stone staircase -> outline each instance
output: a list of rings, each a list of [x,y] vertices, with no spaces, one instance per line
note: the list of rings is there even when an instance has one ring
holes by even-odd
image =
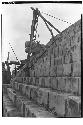
[[[68,93],[63,93],[59,91],[53,91],[52,89],[48,88],[41,88],[37,86],[31,85],[30,83],[26,83],[16,82],[20,80],[17,79],[23,79],[20,77],[16,79],[18,80],[13,83],[11,88],[8,87],[7,90],[7,94],[3,94],[3,105],[4,113],[6,117],[35,117],[46,118],[63,117],[81,117],[81,98],[77,96],[72,96],[72,94]]]

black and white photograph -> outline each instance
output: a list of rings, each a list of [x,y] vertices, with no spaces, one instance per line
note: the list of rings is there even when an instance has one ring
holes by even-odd
[[[33,2],[29,1],[25,2],[21,1],[16,1],[10,2],[2,2],[1,21],[1,54],[2,76],[2,117],[38,118],[82,118],[82,88],[81,84],[82,78],[81,68],[82,56],[82,25],[83,21],[82,17],[82,1],[72,2],[73,1],[67,2],[57,2],[53,1],[49,2],[40,1],[42,2],[37,1]]]

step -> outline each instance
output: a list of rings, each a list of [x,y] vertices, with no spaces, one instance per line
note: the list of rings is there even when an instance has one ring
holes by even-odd
[[[80,98],[76,96],[69,96],[67,102],[66,101],[67,109],[67,115],[65,116],[70,117],[81,117],[81,96]]]
[[[16,80],[17,82],[24,83],[28,85],[35,85],[46,88],[50,88],[54,90],[60,90],[61,91],[73,93],[73,95],[80,95],[81,89],[80,91],[81,87],[81,77],[79,76],[75,77],[73,76],[69,77],[71,76],[56,77],[51,77],[53,76],[49,77],[51,76],[47,77],[17,77]],[[70,65],[72,64],[67,64]],[[67,65],[66,67],[68,67]]]
[[[41,105],[45,107],[45,108],[50,110],[52,113],[57,115],[58,116],[63,117],[67,115],[67,118],[69,113],[66,113],[70,111],[66,108],[68,108],[66,104],[66,102],[70,101],[69,100],[69,96],[70,98],[71,94],[65,93],[63,93],[59,91],[54,91],[50,89],[46,88],[39,88],[38,86],[28,85],[21,83],[14,83],[18,85],[16,86],[20,86],[18,87],[19,89],[21,85],[21,89],[20,92],[26,96],[28,98],[39,105]],[[78,97],[79,99],[81,98],[79,97]],[[79,114],[78,118],[80,116]],[[75,97],[77,97],[76,95]]]
[[[18,112],[15,106],[14,106],[12,102],[7,95],[3,95],[3,117],[17,117],[21,116],[19,110]]]
[[[54,115],[48,111],[45,111],[47,110],[43,107],[39,106],[32,101],[27,98],[24,96],[23,96],[18,92],[16,92],[16,98],[14,102],[19,112],[21,112],[21,116],[26,117],[38,117],[42,118],[47,117],[45,118],[54,117],[56,116]],[[14,90],[12,88],[12,93],[10,89],[7,90],[10,91],[12,94]]]

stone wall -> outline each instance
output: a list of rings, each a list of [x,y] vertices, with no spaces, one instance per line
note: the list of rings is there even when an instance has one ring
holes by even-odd
[[[30,77],[26,77],[24,71],[22,72],[20,77],[16,77],[15,81],[13,82],[12,87],[13,88],[17,91],[19,91],[28,98],[34,102],[38,105],[42,105],[53,114],[56,116],[56,115],[59,117],[80,117],[81,115],[81,21],[79,20],[74,24],[69,27],[65,30],[56,36],[55,37],[54,42],[52,38],[49,43],[45,46],[48,48],[46,52],[38,59],[30,69]],[[13,97],[12,95],[12,99],[14,99]]]
[[[69,93],[73,93],[75,95],[81,95],[81,22],[80,20],[78,21],[72,25],[68,28],[59,34],[60,35],[55,36],[55,40],[53,42],[52,38],[49,43],[47,45],[51,44],[50,45],[46,53],[35,63],[33,68],[31,69],[30,70],[30,79],[32,79],[32,81],[35,81],[34,84],[41,86],[50,88],[61,91]]]

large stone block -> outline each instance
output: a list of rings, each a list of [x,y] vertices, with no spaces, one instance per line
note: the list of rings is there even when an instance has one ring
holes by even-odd
[[[5,109],[5,114],[4,112],[6,118],[7,117],[16,117],[20,116],[20,112],[18,112],[16,108],[12,106],[6,106]]]
[[[18,90],[18,82],[15,82],[14,85],[15,90]]]
[[[72,52],[72,61],[75,62],[81,61],[81,47],[79,46],[74,46],[71,48]]]
[[[25,107],[25,117],[31,117],[44,118],[50,118],[54,117],[54,115],[47,111],[42,107],[36,105],[30,102],[26,104]]]
[[[71,77],[66,77],[65,80],[65,84],[66,82],[65,87],[65,91],[67,92],[71,92]]]
[[[23,83],[17,83],[18,85],[18,89],[20,92],[20,85],[21,87]]]
[[[10,101],[11,99],[14,104],[15,104],[16,98],[16,93],[13,89],[9,88],[7,88],[7,92],[8,96],[10,99]]]
[[[33,80],[32,85],[35,85],[35,77],[33,77]]]
[[[33,83],[33,77],[29,77],[29,82],[31,86]]]
[[[78,63],[76,62],[72,64],[73,72],[73,76],[81,76],[81,62]]]
[[[43,70],[43,76],[46,76],[46,67],[47,66],[43,65],[44,69]]]
[[[22,81],[23,83],[23,77],[18,77],[17,76],[16,81],[21,83]]]
[[[54,66],[54,55],[51,55],[51,66]]]
[[[37,85],[38,87],[39,83],[39,77],[35,77],[35,85]]]
[[[50,69],[50,76],[56,76],[57,74],[57,66],[51,66]]]
[[[45,77],[41,77],[41,87],[45,87]]]
[[[17,96],[16,99],[16,104],[17,110],[21,112],[21,108],[22,104],[21,99],[19,98],[22,98]]]
[[[71,76],[71,64],[63,64],[64,72],[63,70],[63,75],[66,76]]]
[[[46,69],[44,77],[45,76],[49,76],[50,74],[50,66],[46,64]]]
[[[59,55],[59,49],[60,48],[56,47],[53,49],[54,53],[53,51],[54,55],[54,59],[55,58]]]
[[[63,56],[63,47],[61,46],[59,46],[59,56]]]
[[[63,57],[57,57],[55,61],[57,62],[54,62],[54,65],[59,65],[63,64]]]
[[[66,64],[71,62],[71,55],[70,51],[66,50],[69,52],[66,52],[65,56],[64,54],[64,63]],[[67,49],[68,49],[68,48],[67,47]]]
[[[65,108],[66,110],[65,103],[68,97],[68,94],[63,93],[65,94],[61,93],[53,92],[50,92],[49,95],[49,107],[51,111],[61,117],[64,117],[66,113],[66,111]]]
[[[24,102],[27,102],[29,100],[23,96],[19,95],[17,95],[16,102],[16,106],[18,110],[19,112],[20,110],[21,116],[23,116],[24,118],[25,114],[25,107]]]
[[[26,88],[25,92],[26,96],[30,99],[31,95],[31,90],[30,85],[27,85]]]
[[[26,86],[28,85],[24,84],[23,83],[22,90],[22,94],[25,95],[26,93]]]
[[[57,89],[61,91],[65,91],[66,81],[65,82],[65,77],[57,77],[57,79],[58,83],[56,84],[58,84]]]
[[[23,83],[21,84],[19,84],[19,90],[22,94],[22,91]]]
[[[23,83],[26,84],[26,77],[23,77]]]
[[[80,80],[79,82],[80,77],[67,77],[66,80],[65,90],[68,92],[70,92],[77,95],[80,93],[80,82],[79,84]]]
[[[66,117],[81,117],[81,97],[73,96],[69,96],[66,102]]]
[[[44,66],[42,62],[41,67],[41,76],[44,76]]]
[[[64,70],[63,65],[58,65],[57,68],[57,76],[63,76],[63,74]]]
[[[46,107],[48,107],[49,103],[49,95],[50,89],[42,88],[41,87],[38,91],[38,101],[37,99],[38,104],[42,105]]]
[[[3,93],[7,93],[7,88],[11,88],[12,87],[11,84],[2,84],[2,91]]]
[[[29,100],[27,100],[23,102],[23,116],[26,117],[32,117],[32,115],[30,111],[30,106],[34,106],[36,104],[34,104]]]
[[[29,77],[26,77],[26,79],[25,84],[29,84]]]
[[[58,83],[56,82],[58,82],[56,77],[50,77],[50,87],[53,89],[57,89],[58,87]]]
[[[79,92],[79,78],[78,77],[75,77],[71,78],[71,92],[75,94],[78,94]]]
[[[30,86],[30,99],[31,99],[36,102],[37,102],[38,96],[38,92],[39,88],[36,86],[31,86],[30,84],[29,88]]]
[[[50,77],[45,77],[45,88],[50,88],[51,86]]]

